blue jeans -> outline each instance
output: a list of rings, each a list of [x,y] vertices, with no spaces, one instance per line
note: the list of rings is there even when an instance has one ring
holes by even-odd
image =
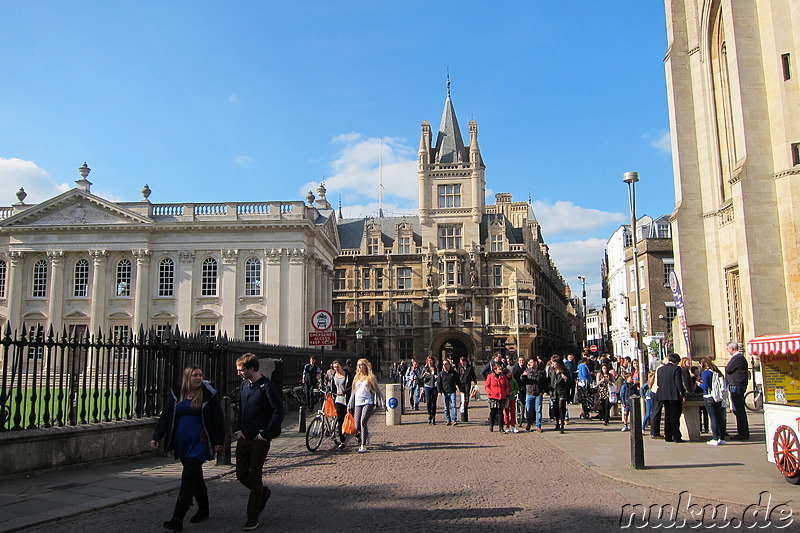
[[[445,419],[448,423],[457,421],[456,393],[454,392],[452,393],[442,393],[444,408]]]
[[[535,425],[537,429],[541,429],[542,417],[542,411],[543,397],[540,393],[539,395],[526,395],[526,403],[527,425],[531,427],[534,423],[534,416],[535,418]]]
[[[410,406],[414,409],[418,409],[420,398],[420,386],[416,384],[411,384],[413,385],[408,386],[409,400]]]
[[[652,398],[645,398],[645,413],[642,419],[642,431],[644,432],[648,423],[650,422],[650,417],[652,405]]]
[[[715,402],[713,398],[709,397],[704,397],[704,403],[709,416],[712,435],[713,440],[717,440],[724,439],[725,429],[722,418],[723,408],[722,402]]]

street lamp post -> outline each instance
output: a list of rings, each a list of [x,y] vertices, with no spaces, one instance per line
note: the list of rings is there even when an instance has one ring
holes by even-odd
[[[585,276],[579,275],[578,278],[581,282],[582,286],[582,295],[583,317],[583,348],[585,349],[588,345],[587,318],[586,286],[586,280]]]
[[[364,332],[359,328],[355,333],[357,343],[356,344],[356,348],[357,356],[359,357],[362,355],[360,350],[359,349],[363,338]]]
[[[642,348],[642,326],[640,284],[638,258],[638,248],[636,230],[636,202],[635,183],[639,181],[638,172],[625,172],[622,179],[628,186],[628,195],[631,218],[631,228],[635,293],[636,318],[634,334],[636,343],[637,358],[639,362],[639,375],[640,385],[646,382],[648,369]],[[641,426],[641,405],[638,395],[632,398],[633,415],[631,435],[631,466],[635,469],[644,469],[644,449],[642,433],[638,430]]]

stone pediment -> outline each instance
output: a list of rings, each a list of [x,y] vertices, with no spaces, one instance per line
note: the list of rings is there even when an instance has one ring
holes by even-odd
[[[56,227],[60,226],[75,227],[119,225],[131,225],[152,224],[150,219],[101,198],[77,189],[73,189],[46,202],[29,208],[3,221],[1,225],[7,227]]]

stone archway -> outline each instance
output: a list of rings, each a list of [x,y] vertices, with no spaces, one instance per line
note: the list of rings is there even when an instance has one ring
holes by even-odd
[[[476,347],[474,341],[468,336],[460,332],[454,331],[446,331],[436,336],[431,343],[431,352],[438,362],[442,361],[443,357],[447,357],[457,362],[461,356],[476,356]]]

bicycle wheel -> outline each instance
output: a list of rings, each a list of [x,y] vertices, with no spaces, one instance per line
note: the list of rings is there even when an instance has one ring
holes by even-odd
[[[745,406],[749,411],[754,412],[763,412],[763,396],[760,391],[752,390],[745,394],[744,398]]]
[[[321,416],[316,416],[308,426],[306,433],[306,437],[305,441],[307,449],[311,452],[316,451],[320,446],[325,435],[324,421],[323,421]]]

